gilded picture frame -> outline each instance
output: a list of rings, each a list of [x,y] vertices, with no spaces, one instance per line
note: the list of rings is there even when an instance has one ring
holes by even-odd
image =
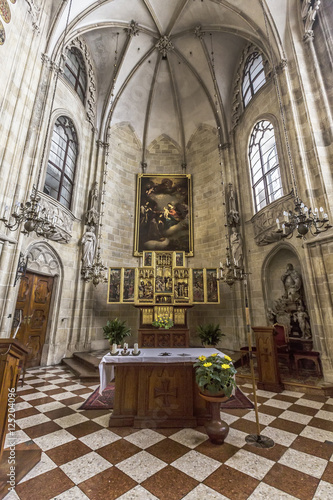
[[[192,184],[191,175],[187,174],[138,174],[137,181],[136,213],[134,243],[134,256],[141,256],[146,251],[170,251],[183,252],[187,256],[193,256],[193,227],[192,204]]]
[[[185,252],[175,252],[174,254],[174,258],[173,267],[185,267]]]
[[[121,301],[121,284],[122,280],[121,279],[122,269],[120,268],[109,268],[108,287],[107,303],[120,303]]]
[[[143,254],[143,267],[155,267],[155,253],[151,251],[144,251]]]

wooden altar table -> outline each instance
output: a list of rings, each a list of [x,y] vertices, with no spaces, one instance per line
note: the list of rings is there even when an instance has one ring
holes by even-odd
[[[140,356],[121,356],[121,350],[118,356],[105,355],[99,364],[100,374],[100,392],[106,387],[112,376],[114,367],[116,372],[114,408],[109,423],[109,427],[132,426],[136,428],[191,427],[202,425],[210,416],[209,406],[199,395],[197,386],[195,382],[195,372],[193,365],[201,354],[209,357],[212,353],[223,354],[215,348],[182,348],[170,349],[141,349]],[[169,356],[162,355],[170,352]]]

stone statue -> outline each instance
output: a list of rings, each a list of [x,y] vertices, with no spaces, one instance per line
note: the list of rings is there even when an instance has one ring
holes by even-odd
[[[313,0],[303,0],[302,2],[301,13],[302,19],[305,20],[308,14],[308,12],[311,6],[311,1]]]
[[[235,227],[232,227],[231,232],[232,230],[230,237],[230,242],[231,252],[234,263],[235,266],[241,268],[243,267],[243,255],[242,242],[242,238],[240,234]]]
[[[99,214],[97,209],[98,203],[98,183],[94,182],[92,189],[90,191],[89,197],[88,210],[86,213],[86,224],[89,226],[96,226],[98,223]]]
[[[267,317],[270,323],[274,325],[276,322],[277,324],[277,314],[272,308],[268,308],[267,311]]]
[[[229,211],[228,212],[228,217],[227,215],[229,225],[235,225],[239,224],[239,213],[236,206],[235,194],[233,188],[233,186],[230,182],[229,186],[228,207]]]
[[[305,23],[305,28],[304,26],[305,33],[311,36],[313,33],[312,29],[313,27],[314,22],[316,18],[317,12],[319,10],[320,2],[316,1],[313,8],[310,6],[306,16]]]
[[[299,326],[302,333],[302,337],[305,339],[311,339],[312,335],[311,334],[311,330],[309,322],[309,317],[307,313],[301,305],[297,307],[297,311],[293,314],[294,320],[294,321],[298,321]]]
[[[290,302],[294,303],[301,298],[301,294],[302,280],[301,275],[296,271],[291,263],[287,263],[287,268],[285,272],[281,277],[281,279],[284,285],[285,291],[284,297],[288,299]]]
[[[95,226],[89,226],[83,236],[81,241],[82,247],[82,260],[84,268],[90,267],[93,263],[95,253],[96,243]]]

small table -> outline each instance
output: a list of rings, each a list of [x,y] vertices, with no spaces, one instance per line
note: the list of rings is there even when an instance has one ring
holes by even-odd
[[[105,355],[99,364],[100,374],[100,390],[102,391],[111,379],[114,367],[116,368],[114,408],[109,423],[110,427],[132,426],[137,428],[192,427],[203,425],[206,420],[210,418],[210,407],[199,395],[195,379],[195,372],[193,364],[201,354],[207,357],[213,353],[224,355],[215,348],[173,348],[169,349],[141,349],[140,356],[121,356],[121,350],[118,356]]]

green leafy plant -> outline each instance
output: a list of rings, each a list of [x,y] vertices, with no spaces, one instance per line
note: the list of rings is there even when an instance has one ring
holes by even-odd
[[[155,321],[152,322],[152,326],[168,329],[172,327],[174,324],[170,317],[167,315],[158,315]]]
[[[197,325],[197,330],[200,340],[201,338],[202,345],[207,345],[216,346],[224,334],[222,332],[219,324],[208,323],[210,324]]]
[[[120,345],[123,340],[126,337],[131,335],[131,329],[126,326],[126,321],[122,321],[117,318],[107,321],[107,324],[103,328],[104,336],[109,340],[110,344],[115,344]]]
[[[215,353],[207,357],[203,355],[198,358],[198,362],[194,364],[196,370],[195,377],[200,390],[205,391],[214,396],[221,391],[224,391],[225,396],[230,397],[233,389],[236,385],[235,378],[236,370],[233,365],[231,358],[228,356],[221,356]]]

